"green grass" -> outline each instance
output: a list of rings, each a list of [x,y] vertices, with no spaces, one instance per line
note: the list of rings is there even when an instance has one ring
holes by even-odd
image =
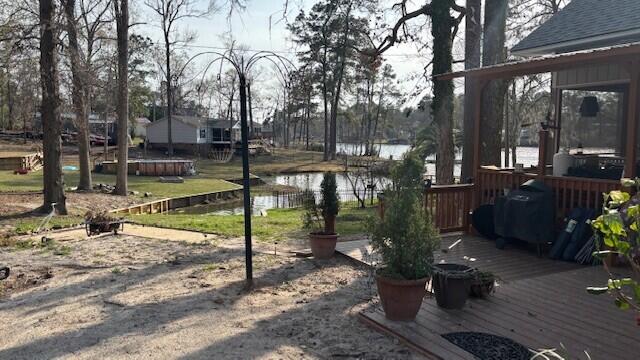
[[[43,220],[43,217],[27,217],[29,218],[19,219],[15,221],[13,232],[19,235],[25,234],[29,234],[35,231]],[[52,217],[45,229],[53,229],[66,228],[83,223],[84,219],[80,216],[69,215],[67,216],[58,216]]]
[[[39,250],[43,253],[47,253],[49,252],[57,256],[67,256],[71,253],[71,249],[69,246],[63,245],[54,240],[50,240],[45,242],[42,242],[38,240],[25,240],[23,241],[18,241],[14,244],[16,250],[22,250],[35,249]]]
[[[238,185],[219,179],[207,176],[185,177],[185,182],[180,184],[166,183],[160,183],[157,177],[129,176],[128,180],[129,190],[139,192],[141,197],[146,192],[150,192],[153,197],[176,197],[199,193],[210,192],[234,189],[239,187]],[[42,171],[35,172],[24,175],[15,175],[11,172],[3,170],[0,174],[0,192],[42,191]],[[94,184],[102,183],[106,184],[115,185],[116,179],[115,175],[94,173],[93,178]],[[79,178],[79,172],[75,171],[65,173],[65,183],[68,188],[77,185]]]
[[[131,220],[138,223],[147,225],[211,233],[231,237],[238,237],[244,235],[244,223],[243,216],[191,215],[167,215],[154,214],[150,215],[139,215],[131,216]],[[292,237],[302,237],[306,232],[302,227],[302,209],[271,209],[266,217],[252,216],[252,234],[258,239],[264,241],[277,241]],[[360,234],[365,232],[364,221],[369,215],[373,214],[374,208],[365,209],[345,208],[338,215],[336,227],[339,234],[344,235]]]

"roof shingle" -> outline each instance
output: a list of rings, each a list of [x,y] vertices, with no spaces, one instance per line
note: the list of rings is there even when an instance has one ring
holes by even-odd
[[[542,47],[553,47],[546,53],[554,53],[581,50],[603,46],[607,46],[640,40],[640,35],[629,35],[624,33],[633,30],[640,30],[640,0],[574,0],[566,6],[515,46],[511,49],[514,53]],[[589,42],[588,39],[605,35],[614,35],[611,40]],[[580,40],[587,40],[584,44],[568,47],[565,43]],[[615,37],[619,32],[621,37]]]

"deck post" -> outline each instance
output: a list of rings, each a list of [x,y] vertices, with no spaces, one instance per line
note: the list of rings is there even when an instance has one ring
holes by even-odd
[[[629,178],[635,178],[637,175],[636,171],[637,153],[637,135],[638,127],[637,123],[638,119],[638,109],[640,79],[640,60],[633,60],[630,64],[629,70],[631,74],[629,88],[628,105],[627,124],[626,133],[627,131],[625,166],[624,177]]]
[[[557,87],[554,92],[554,97],[553,95],[554,100],[555,116],[555,149],[554,153],[558,153],[560,150],[561,142],[560,138],[562,125],[562,96],[563,90]]]
[[[538,177],[544,177],[546,173],[547,156],[548,138],[549,133],[548,130],[542,129],[539,132],[539,148],[538,171]]]

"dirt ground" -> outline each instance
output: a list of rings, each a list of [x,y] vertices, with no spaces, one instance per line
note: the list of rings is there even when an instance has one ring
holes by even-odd
[[[97,211],[110,210],[116,208],[125,207],[143,201],[140,197],[128,197],[99,193],[66,192],[67,204],[68,209],[73,212],[82,215],[89,210]],[[43,202],[43,195],[30,193],[15,194],[9,193],[0,193],[0,217],[3,216],[28,212],[41,206]]]
[[[229,240],[200,234],[164,233],[164,240],[138,236],[143,230],[138,229],[128,234],[86,238],[78,231],[67,237],[58,234],[52,242],[24,250],[0,248],[0,263],[11,266],[12,273],[8,280],[0,281],[0,318],[0,359],[35,359],[54,358],[95,359],[120,358],[243,359],[254,358],[277,359],[327,358],[402,359],[417,357],[405,347],[361,324],[354,316],[360,309],[370,305],[375,293],[375,285],[369,272],[340,257],[327,261],[295,257],[285,248],[257,244],[254,259],[254,286],[252,290],[245,289],[244,252],[241,239]],[[162,238],[162,230],[147,233]]]

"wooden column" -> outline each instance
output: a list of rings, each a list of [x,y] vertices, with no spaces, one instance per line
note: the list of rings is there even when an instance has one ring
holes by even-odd
[[[538,177],[543,177],[546,173],[547,158],[548,140],[549,131],[542,129],[539,132],[539,149],[538,172]]]
[[[562,96],[563,90],[556,87],[554,94],[555,121],[555,149],[554,153],[558,153],[560,149],[561,144],[560,135],[561,137],[562,117]]]
[[[640,73],[640,60],[633,60],[630,65],[629,70],[631,76],[631,80],[629,85],[628,108],[626,132],[627,132],[625,164],[624,176],[627,178],[635,178],[637,175],[636,171],[637,153],[637,142],[639,101]]]

